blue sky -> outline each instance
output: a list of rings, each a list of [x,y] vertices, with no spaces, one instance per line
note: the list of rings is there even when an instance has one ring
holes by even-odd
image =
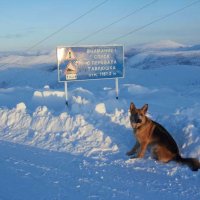
[[[41,40],[86,12],[104,0],[36,0],[32,1],[22,0],[0,0],[0,51],[21,51],[27,49]],[[71,45],[88,35],[102,28],[150,2],[153,0],[108,0],[107,2],[95,10],[74,23],[64,30],[55,35],[34,49],[34,50],[45,49],[55,49],[56,46],[63,45]],[[189,44],[196,44],[200,43],[200,2],[164,20],[154,24],[142,30],[127,36],[114,43],[127,45],[134,44],[157,42],[161,40],[172,40],[180,43]],[[76,45],[101,44],[105,44],[114,39],[148,23],[154,20],[186,5],[194,0],[158,0],[150,6],[127,18],[99,33]]]

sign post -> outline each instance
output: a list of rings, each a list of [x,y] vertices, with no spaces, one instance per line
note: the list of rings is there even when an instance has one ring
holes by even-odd
[[[118,99],[119,93],[118,79],[118,78],[115,79],[116,91],[116,99]]]
[[[65,102],[68,107],[68,94],[67,81],[64,82],[65,90]]]
[[[65,82],[65,88],[66,104],[68,104],[67,82],[74,81],[92,80],[101,79],[115,79],[116,87],[116,99],[118,99],[119,91],[118,82],[118,78],[124,78],[124,53],[123,46],[117,45],[107,45],[105,46],[96,46],[74,47],[67,47],[63,46],[57,48],[58,73],[58,82]]]

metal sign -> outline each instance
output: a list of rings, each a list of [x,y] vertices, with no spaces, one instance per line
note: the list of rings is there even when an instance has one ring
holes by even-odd
[[[120,78],[124,77],[124,55],[123,46],[89,46],[85,47],[58,47],[57,50],[58,72],[58,81],[61,82],[71,81],[86,80],[94,79],[115,78]]]

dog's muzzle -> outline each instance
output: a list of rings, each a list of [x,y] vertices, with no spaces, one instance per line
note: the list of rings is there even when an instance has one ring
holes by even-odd
[[[130,119],[131,124],[133,123],[137,123],[135,124],[140,123],[142,122],[142,121],[137,113],[135,114],[131,114]]]

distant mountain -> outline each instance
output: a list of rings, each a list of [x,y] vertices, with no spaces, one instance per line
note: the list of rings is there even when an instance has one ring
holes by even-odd
[[[183,48],[187,46],[170,40],[163,40],[161,41],[160,41],[156,43],[151,43],[145,44],[140,46],[140,49],[147,50],[159,50],[174,49]]]
[[[195,51],[200,50],[200,44],[196,45],[195,45],[187,47],[182,48],[182,50],[187,51]]]
[[[169,40],[165,40],[156,43],[152,43],[136,45],[128,48],[128,50],[125,46],[125,62],[127,67],[144,69],[151,68],[156,68],[168,66],[173,65],[181,65],[200,66],[200,44],[194,45],[186,45],[182,44]],[[23,67],[27,68],[28,67],[41,68],[45,70],[51,71],[56,69],[57,63],[56,54],[55,50],[50,51],[30,52],[22,52],[0,52],[0,63],[3,67],[0,68],[1,71],[7,68],[19,67]],[[2,65],[7,64],[4,66]]]
[[[1,66],[0,70],[3,70],[7,68],[20,67],[26,67],[24,68],[31,67],[37,67],[42,68],[47,66],[51,66],[50,68],[57,63],[55,50],[51,50],[53,51],[42,51],[34,52],[36,51],[30,52],[0,52],[0,67],[2,64],[2,68]]]
[[[133,68],[140,68],[144,69],[149,68],[154,68],[163,67],[171,65],[183,65],[200,66],[200,45],[188,46],[181,44],[169,40],[151,44],[147,44],[139,46],[133,48],[128,50],[125,54],[126,58],[126,65]]]

